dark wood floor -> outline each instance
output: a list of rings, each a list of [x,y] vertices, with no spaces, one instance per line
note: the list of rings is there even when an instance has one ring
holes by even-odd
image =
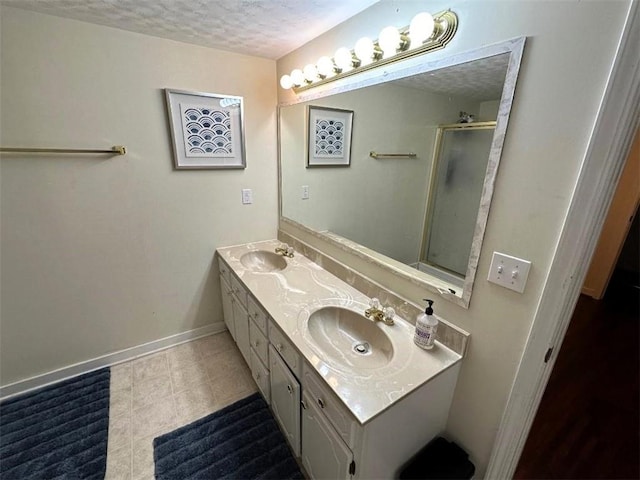
[[[640,362],[639,343],[640,298],[637,290],[626,283],[622,286],[613,281],[604,299],[599,301],[581,295],[515,474],[515,479],[640,479],[639,441],[640,421],[639,366]]]

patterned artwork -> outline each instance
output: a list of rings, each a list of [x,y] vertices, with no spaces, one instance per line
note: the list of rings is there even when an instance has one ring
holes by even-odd
[[[221,157],[233,155],[233,135],[230,111],[220,108],[216,109],[204,106],[187,105],[181,104],[181,115],[184,137],[186,156],[209,157]]]
[[[315,157],[321,157],[338,158],[344,156],[344,144],[345,124],[342,120],[334,118],[315,118]]]
[[[307,110],[307,118],[308,122],[307,129],[307,167],[322,166],[349,166],[351,161],[351,135],[354,111],[327,107],[308,105]]]

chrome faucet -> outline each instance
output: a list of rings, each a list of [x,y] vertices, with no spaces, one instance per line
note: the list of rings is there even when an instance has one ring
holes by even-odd
[[[294,256],[294,249],[287,244],[285,243],[280,246],[275,248],[275,253],[279,254],[286,257],[293,258]]]
[[[375,321],[381,321],[387,325],[394,325],[393,317],[395,316],[395,310],[391,307],[385,307],[381,308],[380,301],[376,298],[372,298],[369,303],[370,307],[365,310],[364,314],[366,318],[370,318]]]

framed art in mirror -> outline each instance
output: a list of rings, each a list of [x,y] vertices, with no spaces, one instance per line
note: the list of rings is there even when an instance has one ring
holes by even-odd
[[[167,107],[173,147],[175,169],[240,169],[246,167],[244,141],[243,114],[243,97],[197,92],[165,89]]]
[[[349,166],[351,161],[351,141],[353,118],[353,111],[309,105],[307,109],[307,167],[326,166]]]

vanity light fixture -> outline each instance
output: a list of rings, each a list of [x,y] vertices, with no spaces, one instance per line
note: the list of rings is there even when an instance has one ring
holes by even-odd
[[[292,88],[293,86],[293,82],[290,76],[291,75],[283,75],[280,80],[280,85],[283,89],[287,90]]]
[[[367,37],[362,37],[356,42],[354,50],[355,55],[360,61],[360,66],[364,66],[369,64],[376,59],[380,57],[380,49],[376,47],[371,39]]]
[[[312,82],[318,79],[319,78],[318,74],[318,70],[315,64],[309,64],[304,67],[303,71],[304,77],[307,82]]]
[[[280,80],[280,84],[283,89],[291,89],[298,92],[372,68],[445,47],[455,35],[458,23],[457,15],[449,9],[434,15],[424,12],[419,13],[413,18],[408,27],[398,29],[392,26],[388,26],[381,31],[378,40],[374,41],[367,37],[359,39],[353,50],[343,47],[335,52],[333,59],[326,56],[321,57],[315,65],[309,64],[303,70],[295,69],[288,75],[283,75]]]
[[[337,50],[334,56],[334,62],[337,69],[340,73],[345,73],[352,70],[354,66],[359,66],[359,60],[355,58],[352,52],[346,48],[342,47]]]
[[[398,29],[393,26],[388,26],[381,31],[378,42],[383,54],[383,58],[388,58],[393,56],[400,50],[405,50],[409,44],[409,38],[405,35],[401,35]]]
[[[317,61],[317,71],[321,78],[325,78],[333,75],[336,73],[336,69],[335,65],[330,57],[324,56]]]
[[[303,71],[299,69],[294,69],[291,73],[290,77],[294,86],[294,87],[298,87],[302,86],[306,83]]]

